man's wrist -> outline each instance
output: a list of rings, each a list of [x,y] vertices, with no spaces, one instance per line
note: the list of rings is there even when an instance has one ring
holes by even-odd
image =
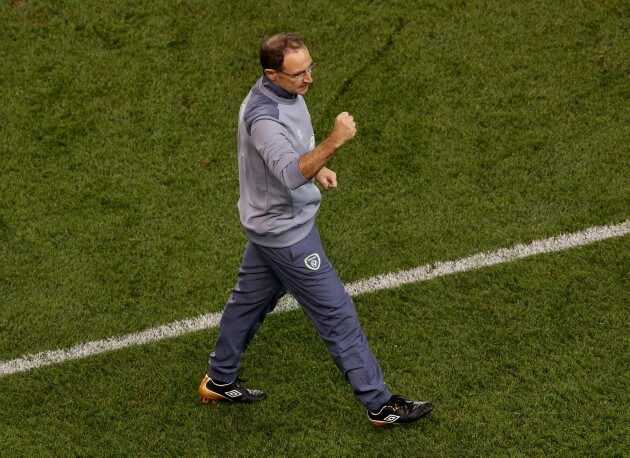
[[[328,147],[332,148],[331,154],[334,154],[338,149],[342,147],[345,142],[342,140],[333,135],[331,135],[325,139],[322,143],[326,143]]]

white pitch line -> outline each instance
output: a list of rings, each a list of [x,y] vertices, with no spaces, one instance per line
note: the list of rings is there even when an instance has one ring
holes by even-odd
[[[440,262],[425,265],[414,269],[377,276],[344,285],[350,294],[354,296],[423,281],[460,272],[465,272],[485,267],[509,262],[540,254],[550,253],[590,244],[603,240],[623,236],[630,233],[630,219],[617,225],[594,227],[572,234],[566,234],[498,250],[477,254],[454,261]],[[150,343],[206,329],[218,327],[222,313],[213,313],[177,321],[164,325],[119,337],[114,337],[80,344],[69,348],[24,355],[16,359],[0,362],[0,377],[60,363],[66,361],[79,359],[123,348]],[[280,301],[274,313],[294,310],[299,307],[294,298],[287,296]]]

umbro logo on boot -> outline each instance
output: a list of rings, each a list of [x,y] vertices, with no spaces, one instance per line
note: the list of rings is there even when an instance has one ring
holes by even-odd
[[[378,427],[386,427],[394,424],[414,422],[426,416],[432,411],[433,407],[431,402],[408,401],[400,396],[396,395],[391,397],[389,401],[375,411],[368,411],[368,417],[373,426]]]
[[[266,398],[265,393],[259,390],[252,390],[242,387],[243,380],[238,378],[232,383],[223,385],[217,384],[206,374],[199,387],[198,392],[202,402],[216,404],[222,401],[226,401],[244,403],[252,403],[260,401]]]

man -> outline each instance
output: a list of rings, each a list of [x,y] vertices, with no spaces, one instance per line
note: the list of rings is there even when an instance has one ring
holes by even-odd
[[[369,420],[375,427],[415,421],[430,413],[433,404],[426,402],[412,402],[391,394],[385,384],[380,367],[372,353],[358,320],[353,302],[324,253],[315,223],[315,217],[321,203],[321,194],[314,181],[324,189],[337,188],[336,174],[325,166],[342,146],[355,135],[356,127],[352,116],[345,112],[336,117],[332,133],[316,147],[309,113],[303,98],[313,81],[312,72],[315,64],[302,40],[293,34],[281,33],[270,38],[261,46],[260,55],[263,75],[252,88],[240,108],[238,128],[238,154],[240,189],[239,214],[248,239],[237,283],[224,310],[215,347],[210,356],[209,369],[199,388],[199,395],[204,402],[258,402],[267,397],[262,391],[244,388],[236,373],[244,352],[268,313],[272,311],[281,297],[289,290],[307,314],[323,339],[335,363],[351,385],[357,398],[367,408]]]

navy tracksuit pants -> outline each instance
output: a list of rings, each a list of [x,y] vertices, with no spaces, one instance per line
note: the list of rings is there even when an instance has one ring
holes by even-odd
[[[385,384],[380,367],[371,351],[367,340],[359,322],[353,301],[343,286],[335,270],[324,254],[318,231],[315,226],[304,240],[285,248],[267,248],[248,241],[238,276],[238,281],[224,310],[215,347],[210,356],[208,376],[226,383],[234,381],[244,352],[268,313],[274,309],[279,299],[289,290],[308,316],[324,341],[335,363],[351,385],[358,400],[369,410],[375,410],[390,399],[391,394]]]

